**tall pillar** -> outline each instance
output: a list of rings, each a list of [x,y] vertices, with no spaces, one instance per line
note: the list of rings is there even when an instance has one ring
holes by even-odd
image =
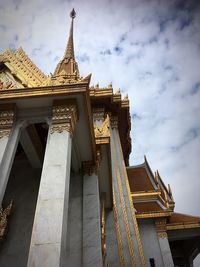
[[[115,218],[118,247],[120,262],[120,266],[145,266],[145,261],[140,235],[136,218],[132,201],[130,193],[130,189],[125,165],[123,156],[119,134],[118,129],[118,124],[117,117],[111,117],[110,137],[111,153],[112,175],[113,199],[113,206]]]
[[[20,124],[15,122],[16,114],[16,109],[14,104],[8,104],[4,105],[0,105],[0,206],[1,206],[10,173],[14,158],[19,139],[20,132],[21,128]]]
[[[100,224],[101,220],[100,211],[100,205],[99,190],[98,177],[95,173],[95,171],[90,162],[86,162],[84,167],[85,173],[83,180],[83,267],[102,267],[103,265],[102,257],[101,238],[101,231]]]
[[[50,126],[48,136],[45,154],[38,197],[35,214],[28,261],[28,267],[63,267],[66,260],[66,254],[67,250],[66,246],[67,232],[67,226],[69,191],[70,173],[72,136],[77,119],[77,112],[76,103],[71,101],[64,100],[62,101],[54,101],[52,121]]]
[[[158,235],[158,239],[160,247],[163,260],[164,266],[165,267],[173,267],[174,265],[170,248],[167,234],[166,229],[166,218],[158,218],[160,219],[156,219],[155,224],[156,222],[156,227]]]

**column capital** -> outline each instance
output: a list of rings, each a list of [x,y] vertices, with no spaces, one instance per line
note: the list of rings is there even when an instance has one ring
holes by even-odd
[[[88,174],[90,177],[94,172],[96,175],[97,171],[97,167],[96,164],[92,161],[84,161],[82,164],[83,168],[83,172],[84,174]]]
[[[110,119],[110,124],[111,128],[118,128],[118,117],[116,116],[111,116]]]
[[[69,99],[71,100],[58,100],[54,101],[53,105],[53,109],[51,130],[51,134],[53,134],[55,132],[60,133],[66,130],[67,131],[72,135],[73,135],[76,123],[78,119],[78,115],[77,104],[75,99],[73,100]]]
[[[1,105],[0,106],[0,138],[7,137],[9,136],[14,122],[16,117],[16,105],[14,104],[3,104]]]
[[[159,218],[155,220],[155,222],[157,233],[159,238],[165,238],[167,237],[166,226],[166,218]]]

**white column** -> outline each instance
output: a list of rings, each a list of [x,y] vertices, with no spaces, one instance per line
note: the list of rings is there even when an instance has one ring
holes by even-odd
[[[119,231],[120,235],[118,234],[120,240],[118,242],[122,248],[119,248],[119,252],[121,252],[120,258],[123,259],[121,262],[126,266],[146,266],[142,244],[139,231],[135,213],[134,208],[130,194],[130,190],[126,168],[124,160],[118,128],[118,121],[117,117],[112,116],[110,123],[110,143],[111,153],[112,175],[113,197],[115,201],[113,208],[116,215],[117,220],[119,227]]]
[[[83,267],[103,267],[102,259],[101,238],[101,234],[100,221],[101,223],[100,209],[99,188],[97,175],[93,172],[89,173],[90,174],[85,174],[83,180]]]
[[[69,185],[70,179],[71,151],[71,137],[77,118],[76,105],[68,104],[64,101],[62,102],[55,102],[53,112],[52,124],[49,130],[41,179],[36,208],[32,234],[28,263],[28,267],[59,267],[64,266],[66,259],[67,220],[68,214]]]
[[[164,264],[165,267],[174,267],[173,261],[170,248],[167,236],[162,236],[164,237],[159,237],[159,242],[161,251]]]
[[[2,105],[0,107],[0,206],[1,206],[4,195],[9,177],[15,154],[19,139],[21,127],[20,123],[14,123],[15,117],[15,109],[14,105],[8,105],[10,106]]]
[[[164,267],[174,267],[174,265],[170,248],[167,234],[166,229],[166,218],[157,218],[155,222],[157,231],[159,244],[160,246],[161,254],[163,259]]]

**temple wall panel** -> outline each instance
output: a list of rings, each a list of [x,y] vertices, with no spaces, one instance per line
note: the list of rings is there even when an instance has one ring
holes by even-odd
[[[155,266],[159,266],[160,267],[164,266],[164,264],[162,258],[161,251],[158,239],[156,228],[153,220],[149,219],[138,220],[139,229],[142,242],[145,256],[145,259],[148,265],[149,263],[150,258],[153,258],[155,261]]]

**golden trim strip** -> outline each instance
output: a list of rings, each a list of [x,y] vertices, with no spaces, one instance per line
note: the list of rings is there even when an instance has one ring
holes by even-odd
[[[123,193],[120,174],[119,171],[119,169],[117,169],[117,179],[119,191],[120,196],[120,200],[122,207],[123,218],[125,223],[126,232],[127,236],[129,250],[131,261],[132,266],[136,266],[135,258],[134,253],[132,242],[130,230],[129,225],[128,218],[126,210],[124,198]]]
[[[145,260],[144,253],[141,240],[138,226],[136,216],[134,211],[134,207],[131,195],[130,187],[129,185],[127,173],[123,157],[123,154],[121,146],[119,142],[119,147],[122,157],[122,163],[123,171],[125,176],[125,180],[127,192],[130,204],[132,219],[133,219],[133,223],[135,231],[135,233],[138,245],[139,252],[141,260],[141,263],[143,267],[147,266],[146,265]],[[117,129],[117,136],[119,140],[119,134]]]
[[[118,167],[115,173],[117,178],[117,182],[119,193],[120,201],[122,209],[124,224],[125,222],[125,228],[127,239],[127,240],[129,251],[131,263],[132,266],[136,266],[134,253],[132,240],[129,225],[128,218],[126,210],[125,204],[122,187],[120,173],[119,174],[119,169]],[[116,148],[115,149],[114,136],[112,130],[111,133],[111,137],[113,141],[111,145],[112,145],[113,155],[114,159],[114,163],[117,163]]]
[[[166,227],[166,228],[168,231],[173,230],[189,229],[194,228],[200,228],[200,221],[199,223],[195,223],[189,222],[187,223],[176,223],[168,224]]]
[[[32,87],[17,89],[9,89],[1,90],[0,93],[0,100],[7,101],[5,100],[24,98],[42,97],[51,96],[57,96],[66,95],[64,96],[71,95],[69,96],[74,95],[80,93],[85,93],[86,91],[87,84],[73,84],[63,86],[36,87]]]
[[[162,193],[160,192],[154,192],[156,191],[152,192],[140,193],[141,192],[131,193],[132,198],[133,197],[147,197],[152,196],[150,197],[154,196],[158,196]]]
[[[114,216],[114,220],[116,232],[117,238],[118,252],[120,261],[120,265],[121,267],[125,267],[125,262],[123,252],[123,248],[121,235],[120,228],[118,220],[118,214],[117,210],[115,197],[114,188],[113,189],[113,206]]]
[[[145,260],[144,253],[140,236],[138,225],[136,217],[134,210],[134,208],[130,192],[130,187],[128,181],[128,179],[125,167],[124,161],[122,161],[123,168],[124,170],[126,186],[127,191],[130,204],[131,209],[131,213],[133,221],[134,229],[135,229],[135,233],[138,245],[139,252],[141,260],[142,266],[145,267],[146,265]]]
[[[137,219],[154,218],[161,217],[168,217],[172,215],[174,213],[172,212],[167,211],[165,212],[155,212],[141,213],[137,213],[136,216]]]

